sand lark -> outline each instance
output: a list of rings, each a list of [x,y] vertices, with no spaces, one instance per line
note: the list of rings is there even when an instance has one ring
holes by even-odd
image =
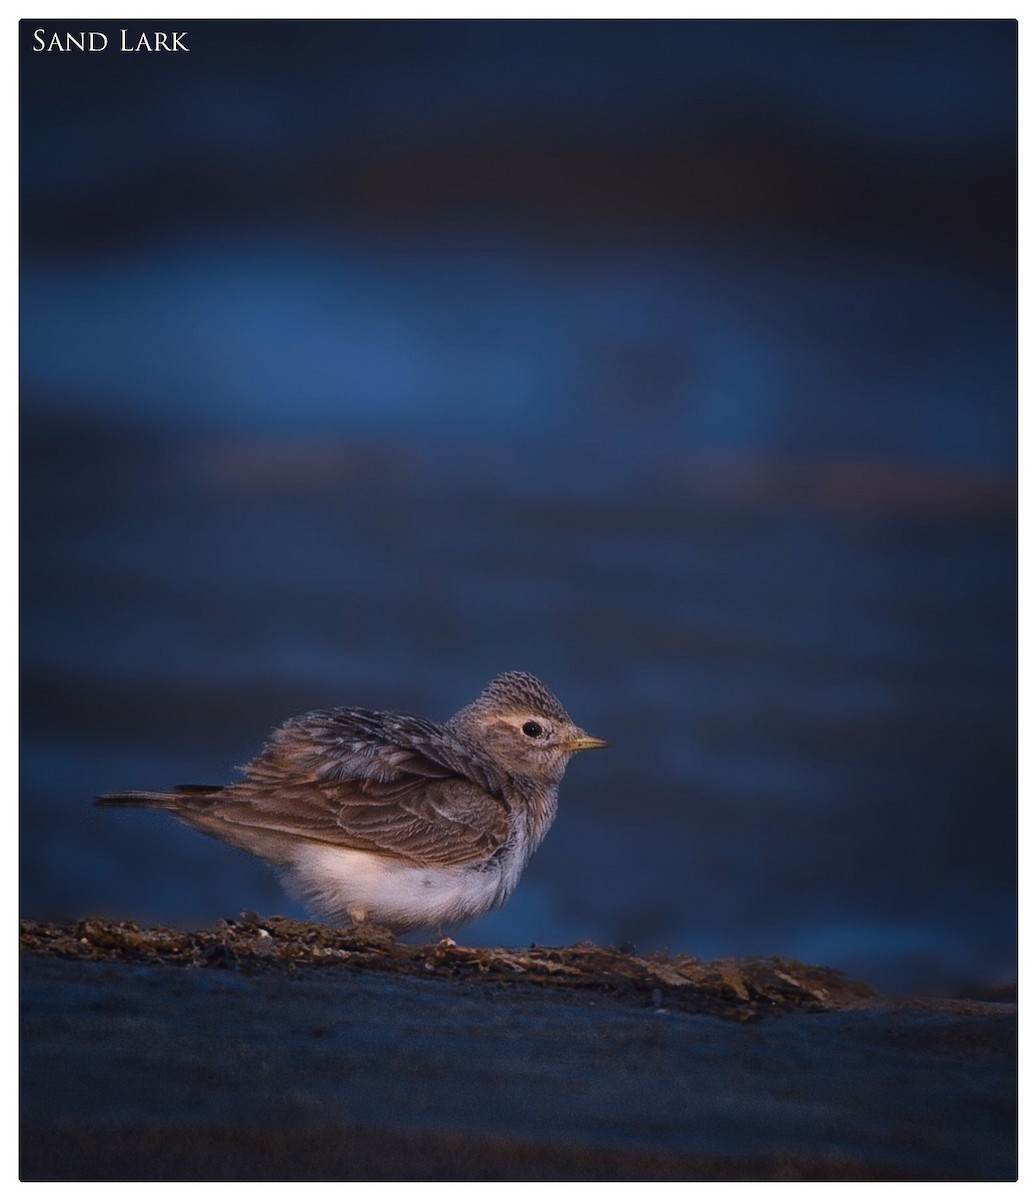
[[[228,786],[184,785],[171,792],[134,791],[99,796],[96,804],[164,809],[194,828],[262,857],[278,870],[287,889],[323,919],[337,923],[370,921],[398,931],[456,925],[504,904],[556,816],[559,785],[573,753],[607,745],[576,726],[552,692],[530,673],[508,672],[495,678],[475,701],[442,724],[407,715],[356,708],[319,710],[295,717],[274,731],[259,757],[241,769],[245,778]]]

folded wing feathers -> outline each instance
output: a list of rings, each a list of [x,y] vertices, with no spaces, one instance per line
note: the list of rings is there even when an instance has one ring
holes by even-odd
[[[504,776],[476,747],[449,729],[421,719],[355,708],[312,712],[293,719],[273,733],[260,756],[242,769],[246,779],[223,792],[217,811],[224,820],[358,848],[401,855],[416,862],[458,865],[487,858],[507,840],[512,827]]]

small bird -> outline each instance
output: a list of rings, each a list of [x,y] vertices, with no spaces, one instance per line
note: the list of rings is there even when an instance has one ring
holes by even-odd
[[[164,809],[194,828],[261,857],[277,869],[286,888],[323,919],[339,924],[372,922],[400,932],[426,927],[454,926],[502,905],[512,894],[525,866],[555,820],[560,782],[573,753],[608,745],[577,727],[552,692],[528,672],[509,671],[493,679],[476,700],[442,724],[409,715],[358,708],[321,709],[291,719],[274,731],[258,758],[240,769],[246,778],[227,786],[181,785],[172,792],[131,791],[98,796],[96,804]]]

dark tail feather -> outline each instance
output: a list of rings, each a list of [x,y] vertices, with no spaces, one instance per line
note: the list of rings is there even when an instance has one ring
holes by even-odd
[[[198,801],[206,797],[214,797],[224,789],[218,785],[178,785],[172,793],[143,791],[135,791],[103,794],[94,798],[95,805],[152,808],[174,810],[197,807]]]
[[[175,809],[178,805],[178,798],[175,794],[155,792],[123,792],[98,795],[94,800],[95,805],[102,806],[123,806],[168,809]]]

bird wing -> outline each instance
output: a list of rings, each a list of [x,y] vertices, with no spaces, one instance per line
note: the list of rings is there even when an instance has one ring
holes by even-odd
[[[480,749],[446,727],[416,718],[357,709],[337,709],[304,714],[276,730],[258,758],[243,768],[246,779],[222,791],[208,813],[224,822],[334,845],[400,857],[422,866],[457,866],[484,860],[505,844],[513,826],[503,775]]]

